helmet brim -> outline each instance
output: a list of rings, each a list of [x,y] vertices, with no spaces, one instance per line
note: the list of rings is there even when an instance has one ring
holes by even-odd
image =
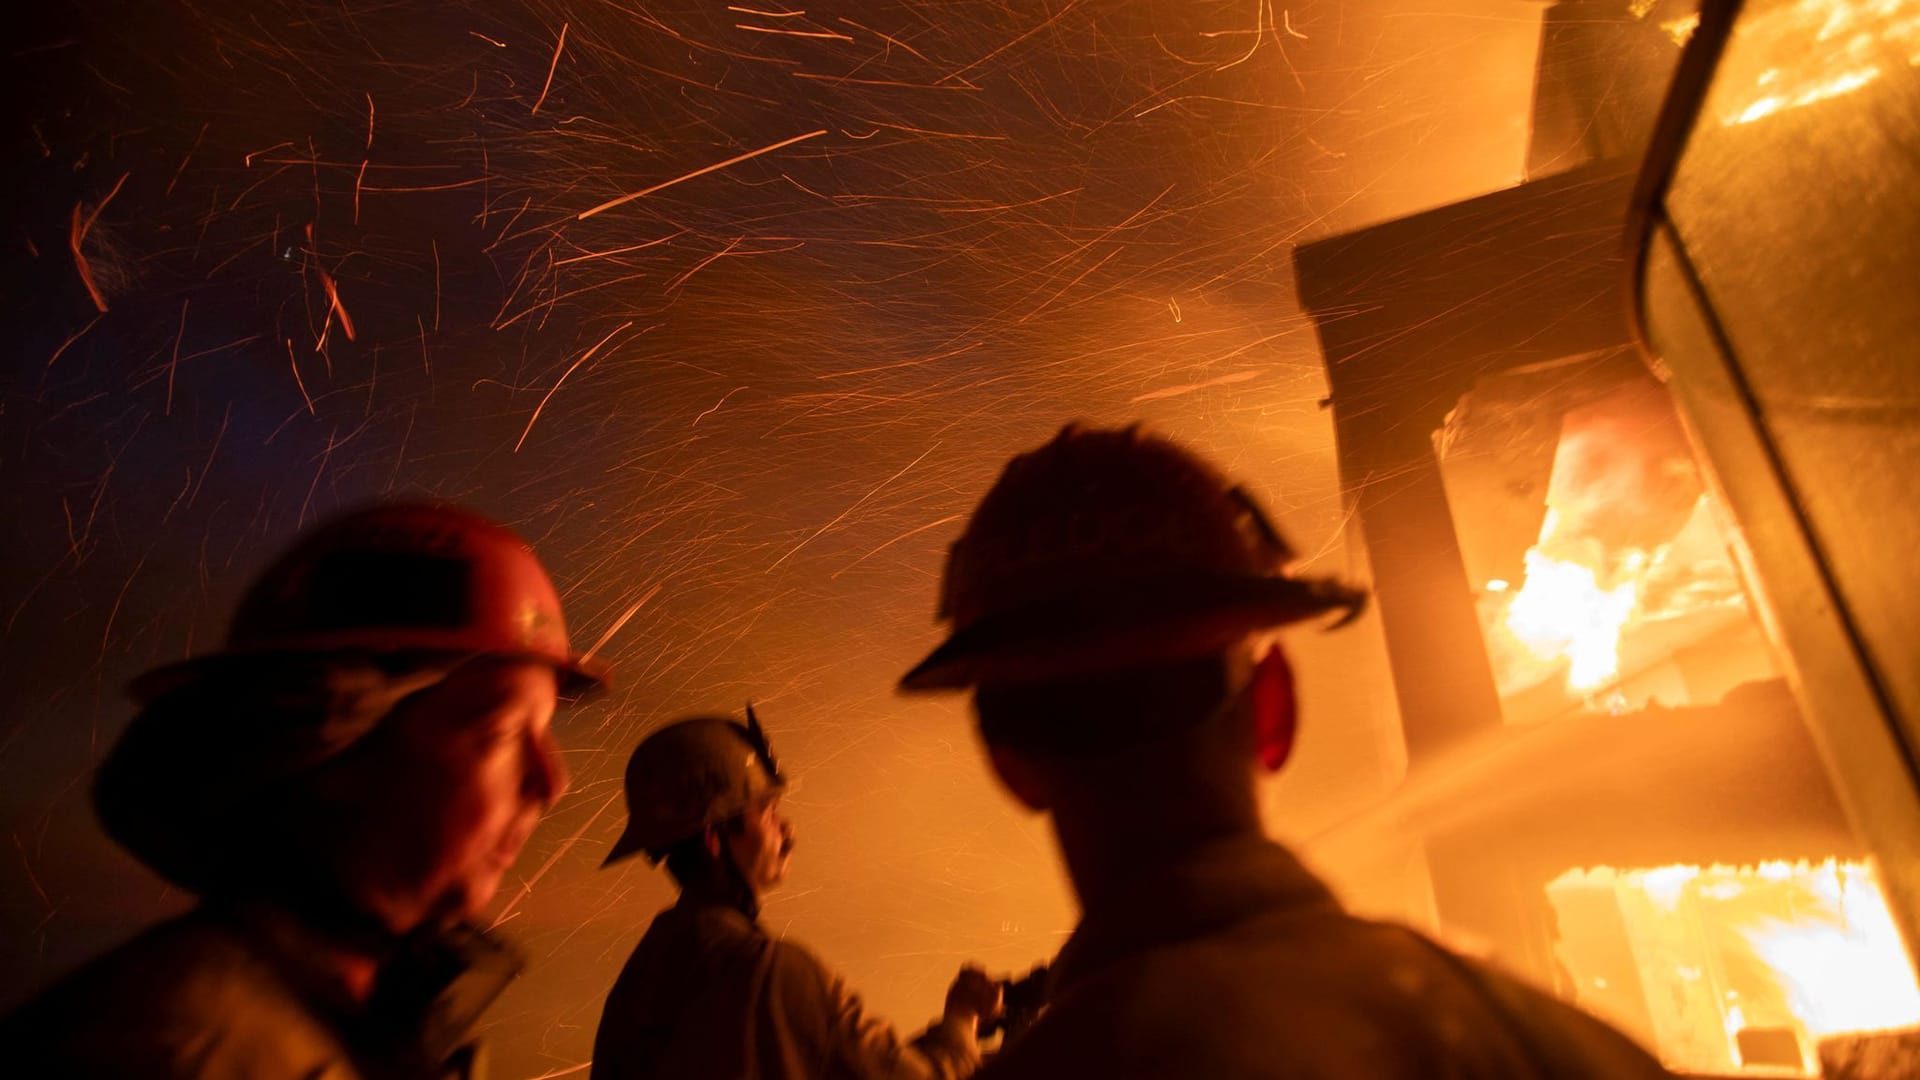
[[[146,671],[128,682],[124,692],[137,704],[145,706],[166,695],[207,679],[216,679],[286,657],[334,653],[364,655],[431,652],[529,661],[553,667],[558,678],[558,692],[564,698],[577,699],[589,696],[611,685],[611,666],[602,661],[586,656],[556,656],[537,651],[515,652],[476,647],[455,635],[429,640],[416,631],[386,640],[364,634],[318,635],[309,640],[276,642],[271,648],[233,649],[193,657]]]
[[[602,870],[647,851],[647,844],[628,827],[621,835],[600,865]]]
[[[1335,611],[1344,613],[1332,626],[1346,625],[1365,609],[1366,591],[1334,579],[1267,576],[1182,574],[1117,584],[1109,588],[1068,593],[985,618],[958,630],[900,679],[899,690],[912,693],[952,692],[983,684],[1016,685],[1088,677],[1145,663],[1192,658],[1226,647],[1252,633],[1300,622]]]
[[[636,855],[661,852],[685,839],[697,835],[708,826],[725,820],[744,811],[746,806],[715,813],[697,829],[684,835],[664,839],[646,834],[642,829],[636,828],[630,813],[628,825],[600,864],[600,868],[604,869],[629,859]],[[768,786],[761,794],[762,799],[785,791],[788,782],[783,778],[769,779]]]

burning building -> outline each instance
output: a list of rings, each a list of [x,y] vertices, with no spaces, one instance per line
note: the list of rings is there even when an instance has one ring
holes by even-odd
[[[1319,837],[1311,849],[1381,907],[1428,922],[1457,944],[1495,957],[1633,1033],[1679,1072],[1716,1075],[1908,1075],[1920,1004],[1910,946],[1916,928],[1915,655],[1901,544],[1914,534],[1911,409],[1919,394],[1914,296],[1920,220],[1911,197],[1920,11],[1901,1],[1785,0],[1678,12],[1659,4],[1556,3],[1546,18],[1526,184],[1303,246],[1295,254],[1300,289],[1324,348],[1344,488],[1364,536],[1406,737],[1407,781],[1384,803]],[[1662,110],[1648,95],[1689,40]]]

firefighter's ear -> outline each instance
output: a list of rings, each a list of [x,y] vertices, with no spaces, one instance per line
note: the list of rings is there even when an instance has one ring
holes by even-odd
[[[722,834],[721,826],[717,824],[710,824],[705,828],[703,836],[703,846],[710,857],[716,860],[720,859],[725,848],[724,838]]]
[[[993,770],[1004,788],[1019,802],[1029,810],[1042,812],[1051,808],[1051,798],[1041,770],[1015,750],[989,742],[986,747]]]
[[[1293,673],[1278,643],[1272,645],[1257,663],[1246,693],[1247,706],[1252,714],[1258,760],[1268,772],[1278,771],[1291,756],[1297,732],[1297,702]]]

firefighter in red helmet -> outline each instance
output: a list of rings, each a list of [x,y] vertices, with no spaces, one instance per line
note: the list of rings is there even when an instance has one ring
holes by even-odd
[[[979,1075],[983,1077],[1324,1077],[1635,1078],[1667,1075],[1645,1053],[1601,1022],[1452,953],[1407,928],[1355,919],[1287,849],[1265,837],[1256,801],[1256,775],[1288,760],[1296,721],[1292,675],[1273,632],[1286,624],[1359,612],[1364,594],[1337,581],[1290,576],[1291,550],[1252,497],[1188,450],[1136,428],[1099,430],[1068,426],[1051,443],[1013,459],[973,514],[947,560],[939,611],[951,637],[901,680],[905,691],[969,690],[993,770],[1020,803],[1049,815],[1084,916],[1051,968],[1047,1012]]]
[[[610,992],[596,1036],[592,1080],[809,1080],[958,1079],[978,1066],[977,1025],[999,1014],[1000,985],[975,968],[964,968],[949,987],[944,1017],[912,1041],[901,1040],[890,1026],[868,1014],[844,980],[804,946],[767,935],[757,923],[760,897],[784,879],[794,836],[778,805],[786,782],[750,705],[745,725],[723,717],[693,717],[670,724],[641,741],[625,773],[629,823],[603,865],[612,865],[639,853],[666,867],[681,891],[677,904],[656,916]]]
[[[140,710],[96,773],[95,806],[107,833],[149,868],[200,900],[191,913],[148,930],[30,1002],[0,1024],[0,1053],[21,1076],[364,1078],[472,1076],[479,1063],[469,1026],[519,968],[515,953],[471,927],[541,815],[567,784],[550,726],[559,700],[600,686],[607,672],[570,650],[556,591],[530,548],[511,531],[467,511],[440,505],[382,504],[345,515],[306,534],[247,590],[222,650],[147,673],[130,687]]]

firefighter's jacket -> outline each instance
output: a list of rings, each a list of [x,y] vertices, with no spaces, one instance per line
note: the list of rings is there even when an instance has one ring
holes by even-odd
[[[937,1024],[911,1043],[903,1042],[888,1024],[867,1014],[847,984],[804,947],[767,936],[752,919],[730,906],[684,899],[655,918],[609,994],[595,1042],[591,1080],[875,1080],[897,1078],[956,1080],[972,1073],[980,1057],[971,1024]]]
[[[1205,849],[1120,902],[1091,907],[1052,968],[1049,1008],[1029,1031],[981,1070],[980,1080],[1053,1077],[1338,1080],[1453,1080],[1632,1080],[1667,1076],[1656,1062],[1622,1035],[1579,1011],[1456,956],[1405,928],[1346,915],[1324,886],[1283,848],[1265,841],[1240,839]]]
[[[478,1080],[485,1074],[479,1048],[470,1035],[471,1024],[519,969],[517,955],[476,935],[461,934],[387,982],[384,973],[369,1004],[357,1005],[318,957],[320,939],[286,918],[268,924],[218,908],[202,908],[149,930],[78,971],[0,1022],[0,1053],[7,1075],[41,1078],[179,1080]]]

